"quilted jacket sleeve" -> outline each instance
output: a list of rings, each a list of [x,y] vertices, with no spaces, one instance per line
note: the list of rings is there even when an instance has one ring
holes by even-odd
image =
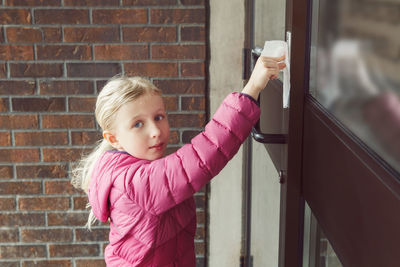
[[[219,173],[226,164],[237,152],[240,146],[250,133],[252,127],[259,118],[260,110],[256,103],[246,96],[239,93],[231,93],[222,103],[211,120],[206,126],[204,131],[192,139],[191,143],[184,146],[176,152],[161,159],[146,163],[137,169],[132,168],[131,173],[126,173],[133,179],[126,179],[128,183],[126,187],[130,198],[143,208],[148,211],[155,214],[160,214],[185,200],[191,196]]]

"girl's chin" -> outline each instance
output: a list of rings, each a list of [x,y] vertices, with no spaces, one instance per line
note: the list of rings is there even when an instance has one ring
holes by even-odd
[[[163,157],[165,153],[166,149],[165,148],[163,149],[158,150],[154,149],[151,149],[145,153],[138,154],[136,153],[130,153],[129,151],[125,151],[134,157],[139,158],[137,159],[149,160],[151,161],[159,159]]]
[[[163,149],[162,151],[158,151],[155,153],[150,154],[152,155],[148,155],[147,159],[150,160],[156,160],[162,158],[164,156],[164,152],[165,152]]]

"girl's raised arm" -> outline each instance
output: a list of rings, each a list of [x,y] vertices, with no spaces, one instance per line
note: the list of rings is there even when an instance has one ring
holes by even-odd
[[[133,166],[126,176],[126,180],[129,197],[140,206],[146,210],[156,214],[162,213],[180,203],[191,196],[200,189],[216,175],[218,174],[227,163],[239,150],[240,146],[250,133],[252,127],[259,118],[260,110],[256,103],[247,96],[239,93],[231,93],[223,102],[210,121],[206,126],[204,131],[192,139],[190,144],[185,145],[176,152],[164,158],[146,163],[137,169]]]
[[[269,80],[277,78],[279,71],[285,67],[283,56],[279,58],[259,57],[248,83],[240,93],[231,93],[222,103],[211,120],[206,126],[204,131],[192,139],[191,143],[184,146],[176,152],[164,158],[145,164],[137,170],[135,169],[131,180],[129,180],[130,196],[134,201],[147,210],[159,214],[178,204],[191,196],[219,173],[228,162],[237,152],[244,141],[248,136],[253,126],[259,118],[260,111],[258,106],[254,101],[266,86]]]

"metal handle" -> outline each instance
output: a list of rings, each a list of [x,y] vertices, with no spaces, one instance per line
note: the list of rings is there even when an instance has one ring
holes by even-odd
[[[251,134],[254,139],[258,142],[266,144],[283,144],[287,143],[287,135],[285,134],[274,134],[262,133],[260,129],[260,121],[258,120],[256,124],[252,129]],[[262,49],[263,48],[257,47],[251,50],[251,58],[252,62],[251,63],[252,67],[254,67],[255,63],[260,55],[261,55]]]
[[[266,144],[286,144],[287,142],[287,135],[285,134],[275,134],[261,133],[260,129],[259,128],[259,122],[257,122],[257,123],[252,129],[251,134],[254,139],[258,142]]]

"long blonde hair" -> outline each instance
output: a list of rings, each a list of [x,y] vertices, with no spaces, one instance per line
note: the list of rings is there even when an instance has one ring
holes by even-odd
[[[161,96],[161,92],[156,86],[146,79],[138,77],[129,77],[118,75],[109,80],[98,95],[96,103],[95,114],[96,119],[102,130],[112,130],[114,126],[114,119],[120,107],[129,102],[134,100],[147,93],[153,93]],[[72,173],[71,184],[75,187],[81,189],[88,195],[88,192],[90,181],[94,166],[98,158],[106,151],[115,149],[108,143],[108,141],[104,139],[99,141],[91,153],[82,157],[80,161],[75,164],[72,169]],[[86,227],[90,229],[96,219],[91,209],[90,212]],[[90,208],[90,204],[88,203],[86,208]]]

